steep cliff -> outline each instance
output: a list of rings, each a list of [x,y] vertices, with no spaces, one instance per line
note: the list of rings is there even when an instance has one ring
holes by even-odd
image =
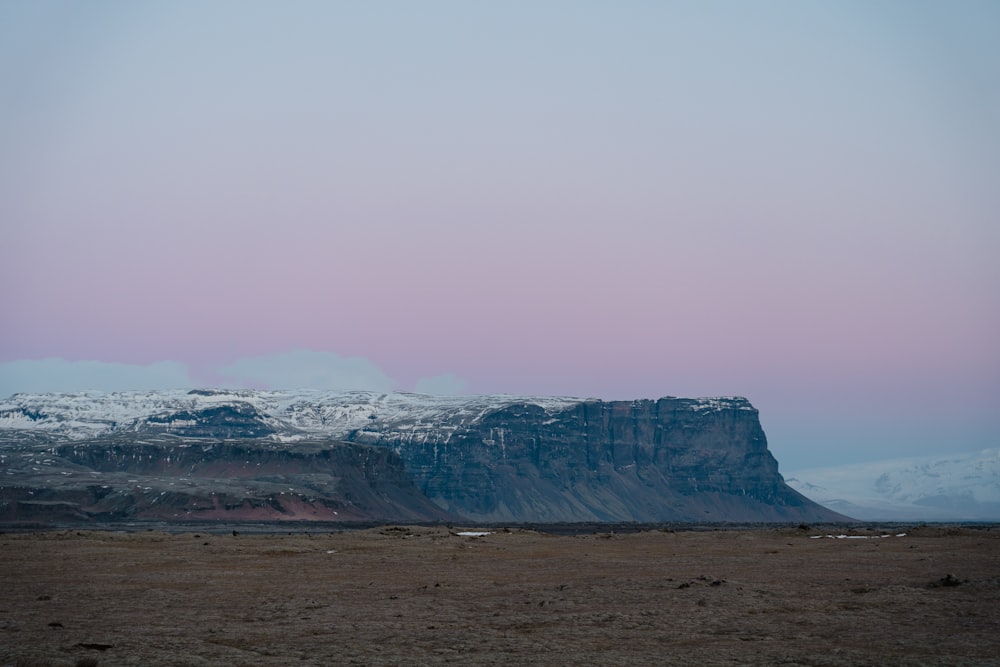
[[[436,521],[456,518],[427,499],[414,484],[398,456],[385,448],[330,441],[304,441],[289,445],[259,440],[190,439],[173,436],[139,437],[133,434],[111,434],[94,439],[16,449],[8,444],[3,461],[8,477],[0,487],[0,520],[13,521],[92,519],[231,520],[273,521],[296,520],[356,521]]]
[[[707,399],[663,398],[659,400],[616,402],[584,401],[551,411],[529,402],[515,402],[493,410],[440,438],[413,437],[410,431],[381,428],[376,419],[371,427],[348,434],[348,439],[387,446],[399,452],[423,492],[443,507],[471,518],[490,521],[769,521],[832,520],[837,518],[786,485],[779,474],[777,463],[769,451],[756,409],[743,398]]]
[[[434,518],[460,516],[475,520],[503,522],[590,521],[831,521],[845,518],[813,503],[786,485],[768,448],[755,408],[744,398],[685,399],[681,398],[611,402],[584,399],[494,396],[440,397],[401,394],[203,390],[199,391],[61,395],[16,395],[0,404],[0,465],[8,468],[1,492],[8,497],[17,479],[33,466],[34,497],[57,485],[45,473],[46,459],[81,469],[59,471],[63,481],[77,474],[145,476],[158,480],[144,486],[168,498],[196,478],[198,491],[215,490],[192,501],[202,512],[209,497],[212,510],[257,507],[263,496],[283,507],[306,501],[323,518]],[[145,493],[133,512],[167,516]],[[175,498],[177,517],[194,510]],[[257,485],[251,493],[237,489],[251,478]],[[286,515],[310,519],[298,509],[287,509]],[[380,461],[376,467],[359,464],[360,459]],[[17,459],[23,463],[12,476],[10,465]],[[91,499],[88,508],[107,506]],[[23,465],[26,455],[37,464]]]

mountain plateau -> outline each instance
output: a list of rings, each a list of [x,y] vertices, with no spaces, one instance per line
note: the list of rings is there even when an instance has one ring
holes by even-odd
[[[63,394],[16,394],[0,403],[0,517],[7,521],[126,518],[267,520],[271,519],[518,522],[631,521],[725,521],[758,522],[839,521],[847,518],[818,505],[784,483],[752,404],[740,397],[619,401],[550,397],[481,396],[439,397],[403,393],[228,390]]]

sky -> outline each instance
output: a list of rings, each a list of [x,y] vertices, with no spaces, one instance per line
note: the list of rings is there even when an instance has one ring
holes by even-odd
[[[201,386],[294,387],[583,396],[607,399],[742,395],[753,401],[782,470],[1000,446],[1000,260],[1000,4],[990,1],[639,1],[215,2],[37,1],[0,5],[0,393]]]

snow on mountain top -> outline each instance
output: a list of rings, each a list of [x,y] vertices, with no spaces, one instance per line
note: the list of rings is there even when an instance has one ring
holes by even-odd
[[[251,406],[267,421],[301,432],[338,436],[369,425],[375,420],[411,430],[429,429],[445,421],[455,426],[471,423],[491,411],[515,404],[537,405],[550,414],[596,399],[505,395],[439,396],[400,392],[299,390],[289,391],[264,390],[172,390],[52,394],[18,393],[0,402],[0,429],[39,430],[74,438],[92,437],[112,430],[132,430],[147,419],[166,416],[183,411],[199,411],[219,406],[242,404]],[[711,411],[732,408],[753,410],[746,399],[735,397],[687,399],[692,410]]]
[[[1000,448],[942,456],[927,456],[795,471],[785,475],[786,483],[817,502],[859,519],[868,520],[895,519],[944,520],[1000,520]]]

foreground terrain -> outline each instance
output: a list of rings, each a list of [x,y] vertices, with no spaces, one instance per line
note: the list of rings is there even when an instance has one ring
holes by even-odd
[[[882,531],[854,531],[855,539],[828,537],[829,529],[708,530],[683,532],[594,533],[555,536],[522,529],[504,529],[473,537],[456,528],[391,526],[351,532],[279,534],[56,531],[0,534],[0,665],[155,665],[504,664],[593,665],[627,664],[972,665],[1000,664],[1000,531],[995,527],[919,527],[882,538]]]

